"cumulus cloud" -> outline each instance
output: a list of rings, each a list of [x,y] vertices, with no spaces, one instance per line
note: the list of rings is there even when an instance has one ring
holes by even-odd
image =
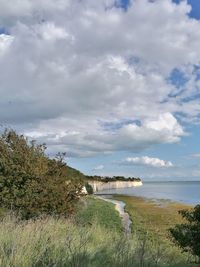
[[[84,125],[74,126],[74,120],[71,121],[64,119],[60,121],[54,120],[50,123],[46,124],[42,123],[38,131],[26,132],[27,135],[34,139],[37,139],[41,142],[45,142],[50,145],[51,149],[57,148],[60,151],[66,151],[69,156],[78,156],[82,157],[87,156],[93,156],[99,153],[107,154],[116,151],[122,151],[124,150],[132,152],[139,152],[155,144],[170,143],[174,143],[179,142],[181,137],[185,134],[183,129],[174,117],[171,114],[167,113],[158,116],[157,120],[149,120],[140,125],[133,123],[123,124],[118,128],[111,131],[104,129],[104,130],[95,122],[97,121],[90,122],[90,131],[86,130]],[[76,128],[76,131],[73,130],[65,131],[65,125],[70,125],[72,129]],[[45,130],[42,136],[43,129]],[[49,132],[46,135],[45,132]]]
[[[71,0],[35,0],[16,0],[14,5],[5,0],[0,0],[1,5],[0,16],[0,22],[6,30],[7,34],[0,34],[0,120],[2,124],[10,125],[32,137],[45,142],[49,145],[51,153],[59,150],[68,152],[69,156],[92,156],[98,153],[111,153],[115,151],[125,151],[138,152],[157,144],[179,142],[185,131],[182,125],[183,120],[190,122],[197,120],[200,112],[200,103],[194,96],[199,93],[200,88],[196,68],[200,63],[200,22],[188,17],[191,8],[184,0],[178,5],[169,0],[161,1],[130,1],[130,6],[126,12],[117,6],[114,0],[85,1]],[[187,81],[179,88],[169,80],[174,69],[179,69],[187,77]]]
[[[174,165],[169,161],[165,161],[161,159],[157,158],[156,158],[145,156],[141,157],[130,157],[126,158],[123,162],[124,164],[137,165],[141,165],[160,168],[166,168],[171,167]]]

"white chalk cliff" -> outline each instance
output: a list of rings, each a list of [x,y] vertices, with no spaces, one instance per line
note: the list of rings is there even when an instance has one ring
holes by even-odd
[[[142,181],[113,181],[109,182],[97,181],[91,181],[91,180],[87,182],[92,186],[94,192],[102,191],[105,190],[114,189],[127,188],[139,186],[142,186]]]

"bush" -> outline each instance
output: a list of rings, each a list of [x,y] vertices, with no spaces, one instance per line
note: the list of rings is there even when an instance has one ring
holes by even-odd
[[[88,194],[93,194],[93,187],[88,183],[86,183],[85,186],[86,190]]]
[[[6,130],[0,138],[0,204],[2,208],[10,209],[18,212],[25,219],[43,214],[58,214],[67,215],[73,211],[74,205],[80,194],[83,184],[83,179],[79,172],[73,172],[66,164],[63,160],[62,154],[59,154],[57,158],[53,159],[48,158],[45,154],[46,147],[44,144],[39,145],[34,141],[29,142],[23,135],[18,135],[12,130]]]
[[[200,265],[200,205],[198,205],[191,211],[187,210],[183,210],[179,211],[179,212],[186,221],[186,223],[176,225],[175,228],[170,229],[171,234],[173,238],[173,241],[181,247],[183,251],[188,252],[197,257],[197,263],[199,263]]]

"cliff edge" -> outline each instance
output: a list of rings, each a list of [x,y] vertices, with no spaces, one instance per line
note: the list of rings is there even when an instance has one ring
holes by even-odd
[[[112,189],[128,188],[133,187],[141,186],[143,185],[141,180],[139,181],[110,181],[106,182],[102,181],[93,181],[89,180],[88,183],[92,186],[93,190],[94,193],[100,191]]]

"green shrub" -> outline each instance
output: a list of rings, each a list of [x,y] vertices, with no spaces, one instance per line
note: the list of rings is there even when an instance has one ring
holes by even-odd
[[[93,194],[93,187],[88,183],[86,183],[85,186],[86,190],[88,194]]]
[[[183,210],[179,211],[179,212],[186,221],[186,222],[181,224],[177,224],[175,227],[170,229],[171,234],[173,238],[173,241],[181,247],[183,251],[188,252],[197,257],[197,263],[200,264],[200,205],[196,205],[193,210]]]
[[[79,172],[72,171],[63,160],[62,154],[59,154],[57,158],[53,159],[48,158],[45,154],[46,145],[38,145],[33,141],[29,142],[23,135],[18,135],[13,131],[6,130],[0,138],[0,204],[2,208],[10,209],[19,212],[22,217],[27,219],[36,216],[43,214],[59,214],[66,215],[72,212],[81,191],[83,184],[83,175],[81,176]]]

